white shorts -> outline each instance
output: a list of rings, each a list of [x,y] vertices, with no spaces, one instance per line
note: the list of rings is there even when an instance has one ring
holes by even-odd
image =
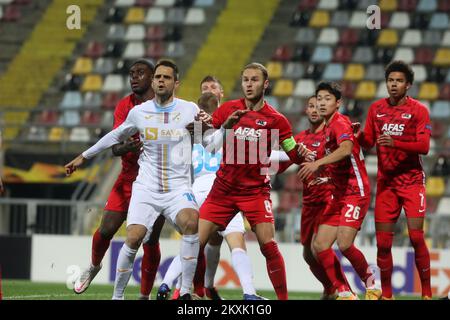
[[[141,184],[137,183],[133,183],[132,193],[129,206],[127,220],[127,226],[134,224],[144,225],[148,230],[143,242],[147,241],[152,231],[152,228],[157,218],[162,214],[170,224],[172,224],[177,231],[180,232],[180,230],[176,224],[176,218],[179,212],[183,209],[194,209],[198,211],[199,207],[196,202],[195,198],[190,188],[184,188],[166,193],[158,193],[149,190]]]
[[[200,207],[204,202],[208,194],[212,187],[215,177],[215,173],[210,175],[205,175],[195,180],[192,189],[198,204]],[[243,217],[241,212],[238,212],[233,218],[226,227],[224,231],[217,231],[222,237],[226,237],[228,234],[236,232],[245,233],[245,229]]]

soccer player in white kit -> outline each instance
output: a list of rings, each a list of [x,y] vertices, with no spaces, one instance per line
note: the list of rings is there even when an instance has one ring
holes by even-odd
[[[124,291],[132,273],[134,259],[140,244],[150,236],[154,222],[161,213],[183,236],[180,251],[182,270],[181,299],[191,299],[190,291],[197,263],[199,249],[198,234],[198,206],[192,193],[190,172],[191,166],[191,141],[189,132],[185,129],[186,125],[192,122],[200,110],[195,103],[175,98],[173,93],[179,84],[178,77],[178,67],[170,60],[161,60],[156,64],[152,86],[155,93],[155,98],[133,108],[129,113],[124,123],[103,137],[94,145],[65,166],[68,176],[87,160],[100,152],[124,140],[138,132],[143,143],[143,150],[138,160],[139,172],[133,185],[127,221],[127,233],[126,240],[119,253],[113,299],[124,299]]]

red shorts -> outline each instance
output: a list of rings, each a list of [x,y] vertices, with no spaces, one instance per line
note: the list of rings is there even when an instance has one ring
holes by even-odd
[[[110,193],[107,201],[104,208],[105,211],[122,212],[128,212],[128,209],[130,201],[133,181],[119,176],[114,185]]]
[[[223,231],[235,215],[237,213],[241,211],[247,219],[252,228],[259,223],[274,223],[274,219],[272,211],[272,203],[270,199],[270,192],[265,190],[261,190],[261,193],[250,195],[243,195],[231,194],[230,190],[218,183],[216,179],[210,192],[200,209],[200,218],[214,223],[219,226],[219,230]]]
[[[407,218],[424,218],[426,211],[426,193],[424,185],[413,185],[401,187],[385,187],[381,184],[378,184],[377,189],[375,208],[375,222],[382,223],[395,223],[400,215],[403,206]]]
[[[305,246],[311,244],[311,241],[314,234],[317,233],[318,226],[322,215],[325,211],[327,207],[328,203],[320,203],[312,205],[308,205],[303,204],[301,215],[300,238],[301,244]]]
[[[364,197],[357,195],[352,195],[350,196],[345,196],[338,198],[333,198],[330,205],[322,216],[320,220],[320,224],[325,224],[333,226],[346,226],[354,228],[359,230],[370,205],[370,197]]]

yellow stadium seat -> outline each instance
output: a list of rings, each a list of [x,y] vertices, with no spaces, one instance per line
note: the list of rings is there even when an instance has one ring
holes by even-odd
[[[361,64],[349,64],[347,67],[346,72],[345,70],[344,80],[357,81],[362,80],[364,77],[365,73],[364,66]]]
[[[274,90],[273,91],[273,95],[275,96],[279,96],[284,97],[291,96],[293,93],[294,85],[292,80],[288,79],[279,79],[275,84]]]
[[[383,13],[383,11],[395,11],[397,8],[397,1],[395,0],[380,0],[378,5]]]
[[[142,8],[133,7],[129,9],[126,16],[124,20],[126,24],[135,24],[142,23],[144,22],[145,14],[144,9]]]
[[[90,74],[88,75],[87,75],[83,82],[81,89],[81,91],[85,92],[88,91],[100,91],[103,85],[103,80],[101,76],[99,75],[94,74]]]
[[[92,72],[93,64],[91,59],[87,57],[79,57],[76,61],[76,62],[72,70],[72,73],[77,75],[82,74],[87,74]]]
[[[445,182],[443,178],[444,177],[436,176],[431,176],[426,179],[426,195],[432,197],[440,197],[444,194],[445,190]]]
[[[448,48],[441,48],[437,49],[433,64],[435,65],[446,66],[450,66],[450,49]]]
[[[61,127],[52,127],[50,131],[48,136],[48,140],[53,142],[57,142],[62,141],[65,135],[65,129]]]
[[[399,41],[397,31],[393,29],[384,29],[383,31],[382,29],[377,42],[378,47],[379,46],[395,46],[397,45]]]
[[[418,97],[418,99],[423,100],[436,100],[439,96],[439,88],[437,84],[432,82],[423,82],[420,87]]]
[[[282,76],[282,72],[283,66],[281,62],[271,61],[267,63],[267,69],[269,76],[270,79],[278,79]]]
[[[312,27],[321,28],[329,26],[330,22],[330,19],[329,12],[327,11],[316,10],[318,11],[314,11],[312,16],[309,22],[309,26]]]
[[[370,100],[375,98],[377,87],[376,83],[373,81],[363,81],[358,84],[355,95],[355,98],[358,99]]]

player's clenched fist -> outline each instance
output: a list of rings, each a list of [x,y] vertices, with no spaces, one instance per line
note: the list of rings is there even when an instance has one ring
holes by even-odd
[[[86,159],[80,154],[79,156],[78,156],[73,160],[64,166],[66,171],[66,175],[69,176],[80,166],[84,163]]]

